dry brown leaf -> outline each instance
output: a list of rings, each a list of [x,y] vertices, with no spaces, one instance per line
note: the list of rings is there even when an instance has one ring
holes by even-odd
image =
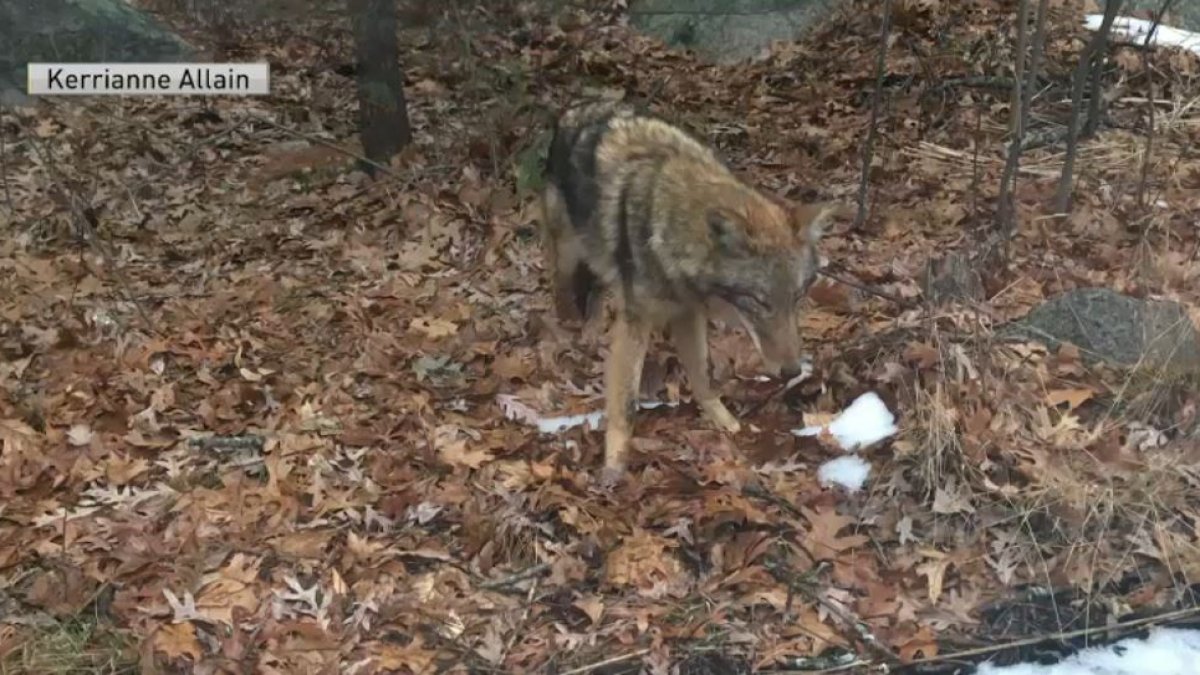
[[[1095,394],[1091,389],[1085,388],[1073,388],[1071,389],[1062,389],[1052,390],[1047,393],[1044,399],[1047,404],[1052,407],[1056,407],[1067,402],[1067,410],[1073,410],[1092,398]]]
[[[940,351],[931,345],[921,342],[910,342],[903,351],[902,357],[904,361],[915,365],[919,369],[928,369],[939,363],[941,358]]]
[[[839,531],[855,522],[851,517],[839,515],[831,505],[820,511],[815,511],[806,507],[801,510],[811,525],[811,529],[805,536],[806,543],[815,556],[820,557],[831,556],[861,545],[869,540],[868,536],[859,534],[843,536],[837,536]]]
[[[409,330],[420,333],[431,339],[438,339],[451,336],[457,333],[458,327],[455,323],[441,319],[428,317],[420,317],[410,320]]]
[[[928,597],[935,606],[942,594],[945,574],[949,566],[953,561],[949,556],[936,550],[928,549],[920,552],[929,560],[916,566],[916,571],[927,578]]]
[[[196,662],[202,657],[203,653],[194,625],[191,621],[176,623],[168,623],[161,626],[156,630],[152,639],[153,650],[160,652],[171,660],[187,657]]]
[[[379,668],[396,671],[407,670],[413,673],[424,673],[431,672],[431,668],[437,657],[437,652],[425,648],[423,639],[418,635],[407,645],[401,645],[391,641],[377,643],[373,644],[371,652],[374,656],[374,662]]]
[[[605,605],[603,601],[599,596],[593,595],[588,595],[574,602],[573,605],[585,614],[590,620],[593,626],[599,624],[604,612]]]
[[[938,644],[932,628],[922,625],[913,634],[897,644],[899,656],[905,662],[910,662],[919,657],[930,658],[937,656],[938,652]]]
[[[677,580],[683,577],[684,571],[678,559],[671,551],[671,541],[639,528],[630,536],[625,538],[617,549],[608,555],[605,568],[605,581],[616,586],[632,586],[645,591],[661,584]]]
[[[324,557],[326,549],[335,532],[331,530],[312,529],[286,534],[273,540],[272,544],[277,552],[286,556],[307,559],[320,559]]]
[[[468,443],[479,444],[468,438],[461,437],[460,429],[455,425],[440,425],[435,429],[433,442],[440,460],[451,466],[478,469],[484,464],[493,460],[494,456],[485,449],[478,448],[468,449]]]

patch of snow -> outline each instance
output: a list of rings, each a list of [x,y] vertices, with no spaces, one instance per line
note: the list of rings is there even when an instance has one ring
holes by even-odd
[[[895,417],[875,392],[867,392],[859,397],[830,423],[826,426],[842,448],[848,451],[853,451],[888,437],[896,432]],[[791,431],[796,436],[818,436],[824,427],[816,426]]]
[[[543,417],[537,420],[536,425],[541,433],[554,434],[586,423],[592,429],[598,429],[604,414],[602,410],[588,413],[568,416],[548,417]]]
[[[832,484],[841,485],[851,493],[859,491],[863,486],[870,472],[870,464],[857,455],[852,454],[839,457],[824,463],[818,469],[818,479],[822,485],[828,486]]]
[[[1200,33],[1174,28],[1160,24],[1156,29],[1151,44],[1155,46],[1178,47],[1200,55]],[[1122,36],[1140,44],[1144,43],[1146,36],[1153,25],[1153,21],[1129,17],[1116,17],[1111,29],[1114,36]],[[1103,16],[1099,14],[1086,15],[1084,24],[1087,29],[1094,31],[1099,29]]]
[[[986,663],[977,668],[977,675],[1194,675],[1200,673],[1200,631],[1196,630],[1159,627],[1151,630],[1145,639],[1128,638],[1109,645],[1084,649],[1052,665],[1022,664],[1000,667]]]
[[[568,416],[543,416],[530,406],[509,394],[498,394],[497,402],[506,418],[515,421],[537,427],[540,433],[555,434],[585,424],[592,429],[598,429],[605,415],[604,411],[600,410]],[[662,407],[676,407],[678,403],[649,400],[640,402],[639,409],[650,410]]]
[[[826,429],[846,452],[852,453],[862,447],[870,445],[895,433],[897,429],[894,416],[876,393],[867,392],[856,399],[827,425],[791,430],[795,436],[816,436]],[[852,493],[861,490],[870,473],[871,465],[856,454],[849,454],[826,462],[818,468],[818,480],[823,485],[840,485]]]

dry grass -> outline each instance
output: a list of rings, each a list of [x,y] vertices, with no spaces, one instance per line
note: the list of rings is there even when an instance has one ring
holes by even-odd
[[[1147,369],[1088,369],[1079,383],[1058,380],[1049,353],[1025,350],[1019,353],[975,333],[969,341],[950,337],[950,332],[931,330],[923,339],[941,353],[941,366],[925,370],[910,388],[909,423],[900,460],[910,482],[934,514],[953,515],[968,531],[986,532],[989,550],[988,569],[1010,587],[1027,584],[1050,589],[1072,589],[1077,607],[1058,606],[1052,596],[1041,610],[1037,630],[1069,630],[1102,618],[1087,615],[1094,602],[1118,610],[1133,578],[1132,587],[1159,587],[1156,604],[1194,604],[1189,587],[1200,580],[1200,541],[1194,534],[1200,516],[1200,448],[1154,434],[1200,384],[1198,375],[1169,375]],[[1109,393],[1078,409],[1066,410],[1044,402],[1047,388],[1068,388],[1100,380]],[[969,419],[978,405],[991,408],[992,417],[980,443],[979,424]],[[963,352],[976,372],[965,377],[955,367],[954,352]]]
[[[31,674],[62,675],[87,673],[94,674],[139,673],[137,653],[129,638],[89,617],[76,617],[68,620],[35,627],[27,627],[18,632],[17,626],[0,626],[0,675]],[[7,629],[12,629],[12,635],[4,634]]]
[[[968,462],[964,454],[959,429],[959,412],[950,402],[946,390],[946,382],[940,379],[927,388],[918,385],[913,389],[916,449],[912,456],[913,477],[926,499],[933,499],[938,488],[944,485],[948,478],[956,478],[959,485],[967,483]]]

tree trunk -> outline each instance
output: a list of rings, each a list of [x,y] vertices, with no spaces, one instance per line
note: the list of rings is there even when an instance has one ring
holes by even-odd
[[[395,0],[350,0],[349,4],[354,26],[356,47],[360,132],[364,153],[371,161],[386,165],[397,152],[411,141],[412,137],[404,91],[397,38],[397,16]],[[366,165],[364,169],[370,176],[375,174],[374,166]]]

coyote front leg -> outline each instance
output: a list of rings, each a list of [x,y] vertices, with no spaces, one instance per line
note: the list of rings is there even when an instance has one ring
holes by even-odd
[[[678,316],[671,323],[671,334],[679,357],[684,367],[694,398],[708,419],[720,428],[732,433],[737,433],[740,429],[740,423],[728,410],[717,395],[712,389],[709,373],[709,358],[707,340],[707,320],[705,312],[695,311]]]
[[[606,482],[615,482],[625,471],[629,442],[631,437],[644,361],[649,342],[650,328],[646,322],[618,315],[613,325],[609,356],[606,366],[606,444],[604,478]]]

